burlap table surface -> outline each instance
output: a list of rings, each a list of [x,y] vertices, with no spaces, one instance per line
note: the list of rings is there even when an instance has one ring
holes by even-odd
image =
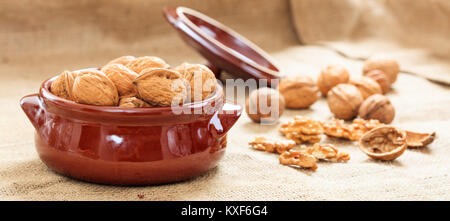
[[[0,200],[450,200],[450,193],[450,133],[450,91],[447,85],[430,82],[421,77],[402,72],[388,96],[396,108],[396,118],[392,123],[406,129],[425,131],[437,131],[439,138],[427,148],[408,151],[394,162],[380,162],[372,160],[359,151],[356,143],[323,137],[322,142],[331,143],[350,153],[352,159],[347,163],[319,163],[319,168],[316,172],[279,165],[277,155],[251,150],[246,143],[254,137],[260,135],[280,137],[277,131],[279,124],[264,126],[251,123],[245,113],[228,134],[227,154],[217,167],[202,176],[178,183],[138,187],[126,187],[99,185],[75,180],[53,173],[39,159],[33,145],[34,129],[19,107],[19,99],[23,96],[37,91],[41,82],[65,69],[71,70],[102,65],[110,59],[124,54],[161,56],[173,66],[185,61],[202,63],[206,61],[185,45],[161,15],[161,8],[165,5],[177,5],[175,1],[90,1],[86,2],[34,1],[3,1],[0,5],[0,87],[1,117],[0,122]],[[319,29],[326,33],[331,27],[319,22],[325,14],[331,16],[345,10],[322,6],[323,12],[308,0],[291,1],[210,1],[190,0],[182,4],[203,12],[228,25],[253,41],[271,54],[285,75],[305,74],[315,78],[323,66],[330,63],[339,63],[346,66],[353,75],[360,75],[362,64],[360,58],[384,52],[375,45],[392,45],[387,54],[398,58],[404,70],[442,82],[448,82],[448,62],[442,62],[446,57],[444,49],[450,47],[449,43],[441,40],[449,29],[445,21],[450,12],[442,1],[426,1],[432,10],[438,10],[441,14],[425,18],[441,26],[432,28],[427,26],[423,37],[439,43],[442,47],[432,47],[424,41],[411,49],[395,40],[365,33],[358,34],[359,40],[349,35],[341,35],[336,39],[317,34]],[[323,120],[332,116],[328,109],[325,99],[321,99],[307,110],[287,110],[279,122],[286,122],[296,115],[303,115]],[[391,16],[388,1],[365,1],[373,7],[350,1],[338,5],[351,6],[362,15],[368,10],[380,9],[374,14]],[[404,3],[404,11],[415,9]],[[300,45],[299,38],[310,45]],[[240,96],[237,101],[242,104],[245,98]],[[409,22],[410,26],[419,25],[423,23]],[[144,194],[144,199],[138,199],[137,194]],[[331,1],[320,1],[325,5],[329,5]],[[349,28],[346,33],[357,33]],[[396,17],[389,16],[396,22]]]

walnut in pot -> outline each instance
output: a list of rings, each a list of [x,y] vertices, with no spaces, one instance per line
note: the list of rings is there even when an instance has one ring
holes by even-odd
[[[395,116],[395,110],[393,106],[388,98],[384,96],[379,94],[376,94],[371,96],[364,101],[360,107],[358,115],[362,118],[367,120],[368,119],[375,119],[381,122],[386,124],[391,123]]]
[[[285,101],[278,91],[274,89],[265,87],[266,88],[262,88],[252,91],[251,93],[246,101],[246,112],[250,119],[257,123],[261,122],[265,122],[269,123],[277,121],[284,111],[285,107]]]
[[[204,99],[214,92],[216,85],[216,79],[214,74],[209,68],[204,65],[198,64],[194,64],[184,63],[179,66],[173,69],[179,72],[183,78],[189,82],[189,86],[190,93],[188,93],[190,96],[189,100],[192,102],[195,101],[200,101]]]
[[[370,58],[365,61],[363,68],[363,73],[366,73],[373,70],[380,70],[384,72],[387,76],[391,84],[395,82],[397,78],[397,76],[400,71],[399,65],[396,60],[381,58]]]
[[[316,85],[310,77],[306,76],[299,76],[295,77],[289,77],[284,79],[279,83],[278,88],[279,92],[283,95],[284,99],[285,99],[286,107],[295,109],[306,108],[315,103],[318,99],[318,89]]]
[[[168,106],[181,104],[185,102],[187,95],[186,84],[186,80],[184,80],[178,72],[172,70],[161,68],[150,68],[142,71],[140,76],[135,79],[133,83],[134,85],[135,83],[138,96],[140,98],[154,106]]]
[[[357,115],[360,106],[363,101],[363,98],[360,92],[354,85],[348,84],[339,84],[330,90],[327,95],[328,99],[328,105],[331,112],[338,118],[342,119],[347,120],[351,119]]]
[[[86,70],[78,73],[74,81],[73,88],[73,95],[74,101],[78,103],[94,105],[113,106],[117,106],[119,98],[117,89],[114,84],[103,72],[95,70]]]
[[[406,135],[405,131],[404,131],[392,126],[382,126],[371,130],[362,136],[359,142],[359,146],[362,151],[370,157],[374,159],[381,160],[393,160],[397,158],[402,155],[407,148]]]
[[[382,94],[386,94],[389,91],[391,84],[387,76],[383,71],[379,70],[372,70],[365,73],[364,76],[368,77],[376,81],[379,85],[382,91]]]
[[[363,97],[363,99],[365,99],[370,96],[374,94],[381,94],[382,92],[381,88],[377,82],[372,79],[368,77],[360,76],[362,77],[356,77],[351,79],[349,83],[357,87]]]
[[[133,84],[134,79],[138,76],[137,74],[121,64],[109,64],[105,66],[100,70],[115,84],[115,85],[117,89],[120,96],[132,95],[136,94],[135,87]]]
[[[123,107],[138,108],[147,107],[151,107],[151,105],[150,105],[144,101],[138,98],[131,96],[129,97],[124,97],[120,98],[119,105],[119,107]]]
[[[169,68],[170,66],[162,59],[158,57],[152,56],[142,56],[144,57],[139,57],[127,63],[126,67],[138,74],[141,75],[143,70],[150,68]]]
[[[349,80],[349,72],[343,67],[339,65],[329,65],[323,69],[320,74],[317,81],[318,88],[323,96],[327,96],[328,91],[334,87],[335,86],[342,83],[347,83]]]
[[[133,56],[128,55],[126,56],[122,56],[114,59],[107,63],[105,66],[107,65],[114,64],[119,64],[126,65],[131,61],[137,59]]]
[[[73,100],[73,92],[72,94],[74,80],[77,74],[75,72],[65,71],[62,73],[52,82],[50,90],[53,94],[59,97],[69,100]]]

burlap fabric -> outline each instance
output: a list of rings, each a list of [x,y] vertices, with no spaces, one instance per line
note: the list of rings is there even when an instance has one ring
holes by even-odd
[[[315,78],[322,67],[330,63],[341,63],[349,69],[352,75],[359,75],[362,67],[361,59],[372,55],[385,54],[399,59],[403,71],[388,96],[396,108],[396,117],[393,123],[406,129],[425,131],[437,131],[439,138],[427,148],[408,151],[394,162],[379,162],[370,159],[357,149],[357,144],[324,137],[322,141],[334,144],[351,155],[352,159],[347,163],[320,163],[316,172],[279,165],[277,155],[251,150],[246,143],[256,135],[279,137],[277,129],[280,125],[262,126],[252,123],[245,113],[229,133],[227,152],[217,168],[197,178],[172,184],[140,187],[123,187],[99,185],[78,181],[53,173],[38,158],[33,145],[34,129],[21,111],[18,102],[21,97],[37,91],[41,82],[65,69],[71,70],[102,65],[110,59],[124,54],[161,56],[174,66],[184,61],[203,63],[204,59],[183,43],[161,14],[162,6],[181,4],[175,0],[135,1],[31,1],[19,0],[0,2],[0,94],[1,109],[0,128],[0,199],[4,200],[450,200],[450,182],[450,89],[444,84],[450,84],[449,75],[450,44],[448,40],[450,28],[450,4],[446,0],[424,1],[364,1],[300,0],[286,1],[258,0],[241,1],[237,0],[205,1],[195,0],[183,1],[182,4],[208,14],[241,33],[270,53],[286,75],[306,74]],[[331,118],[325,99],[321,99],[308,110],[287,110],[280,121],[286,122],[296,115],[304,115],[319,119]],[[427,81],[424,77],[441,82],[440,84]],[[238,102],[243,103],[245,97],[239,97]],[[137,194],[143,194],[145,198],[139,199]]]

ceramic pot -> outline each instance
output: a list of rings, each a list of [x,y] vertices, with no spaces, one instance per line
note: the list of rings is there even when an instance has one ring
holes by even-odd
[[[218,85],[214,94],[202,102],[186,104],[179,108],[184,114],[177,114],[171,107],[127,108],[88,105],[80,104],[55,96],[50,91],[50,86],[55,77],[42,83],[39,94],[34,94],[23,97],[20,102],[22,108],[35,128],[35,146],[40,157],[47,166],[57,172],[81,180],[105,184],[126,185],[141,185],[174,182],[197,176],[215,167],[224,154],[226,146],[226,135],[228,131],[241,115],[241,106],[225,102],[222,88]]]

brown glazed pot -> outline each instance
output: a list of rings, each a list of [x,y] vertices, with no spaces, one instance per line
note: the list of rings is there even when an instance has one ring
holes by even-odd
[[[52,79],[43,82],[39,94],[34,94],[23,97],[20,102],[22,108],[36,129],[35,144],[38,153],[43,162],[50,168],[59,173],[78,179],[97,183],[121,185],[139,185],[165,183],[187,179],[201,174],[215,167],[224,154],[226,145],[226,135],[228,131],[240,116],[242,110],[241,106],[225,102],[222,88],[218,85],[215,93],[209,98],[201,102],[182,105],[178,110],[193,111],[189,114],[175,114],[170,107],[128,108],[86,105],[77,103],[57,97],[49,91]],[[201,110],[210,111],[206,113]]]
[[[267,80],[267,86],[275,87],[281,76],[280,72],[268,54],[251,42],[226,26],[211,18],[201,13],[191,9],[183,7],[170,7],[163,10],[164,14],[169,23],[177,30],[184,41],[200,53],[209,62],[208,66],[215,73],[217,78],[220,79],[220,73],[223,70],[245,80],[250,78]]]

